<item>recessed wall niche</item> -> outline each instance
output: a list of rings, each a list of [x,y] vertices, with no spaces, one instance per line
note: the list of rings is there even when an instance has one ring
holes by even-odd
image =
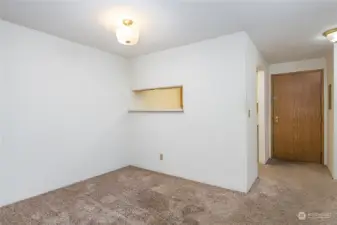
[[[170,87],[162,87],[147,89],[133,90],[133,105],[129,112],[135,112],[140,111],[147,112],[145,111],[154,112],[182,112],[184,108],[183,105],[183,86],[172,86]]]

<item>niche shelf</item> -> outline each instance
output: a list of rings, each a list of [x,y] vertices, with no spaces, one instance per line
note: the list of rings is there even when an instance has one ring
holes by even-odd
[[[127,111],[130,113],[142,112],[146,113],[167,112],[184,112],[183,101],[183,86],[170,86],[168,87],[162,87],[145,89],[141,89],[133,90],[133,96],[132,107]]]

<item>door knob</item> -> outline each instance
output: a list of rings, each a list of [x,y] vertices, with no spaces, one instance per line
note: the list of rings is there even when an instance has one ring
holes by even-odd
[[[274,120],[276,124],[277,123],[279,122],[279,117],[277,116],[276,115]]]

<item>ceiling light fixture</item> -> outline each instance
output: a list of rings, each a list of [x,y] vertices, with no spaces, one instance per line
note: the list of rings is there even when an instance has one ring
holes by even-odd
[[[124,45],[134,45],[138,43],[139,39],[139,31],[133,20],[129,19],[124,19],[122,22],[121,26],[118,27],[116,31],[116,34],[118,42]]]
[[[335,43],[337,42],[337,28],[332,28],[334,29],[327,30],[327,31],[323,33],[323,37],[324,35],[330,42]]]

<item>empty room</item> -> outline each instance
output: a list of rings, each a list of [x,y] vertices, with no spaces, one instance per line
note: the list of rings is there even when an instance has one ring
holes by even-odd
[[[335,81],[334,77],[337,59],[337,2],[328,0],[245,0],[241,1],[165,0],[0,0],[0,225],[284,225],[332,225],[337,223],[337,134],[334,129]]]

